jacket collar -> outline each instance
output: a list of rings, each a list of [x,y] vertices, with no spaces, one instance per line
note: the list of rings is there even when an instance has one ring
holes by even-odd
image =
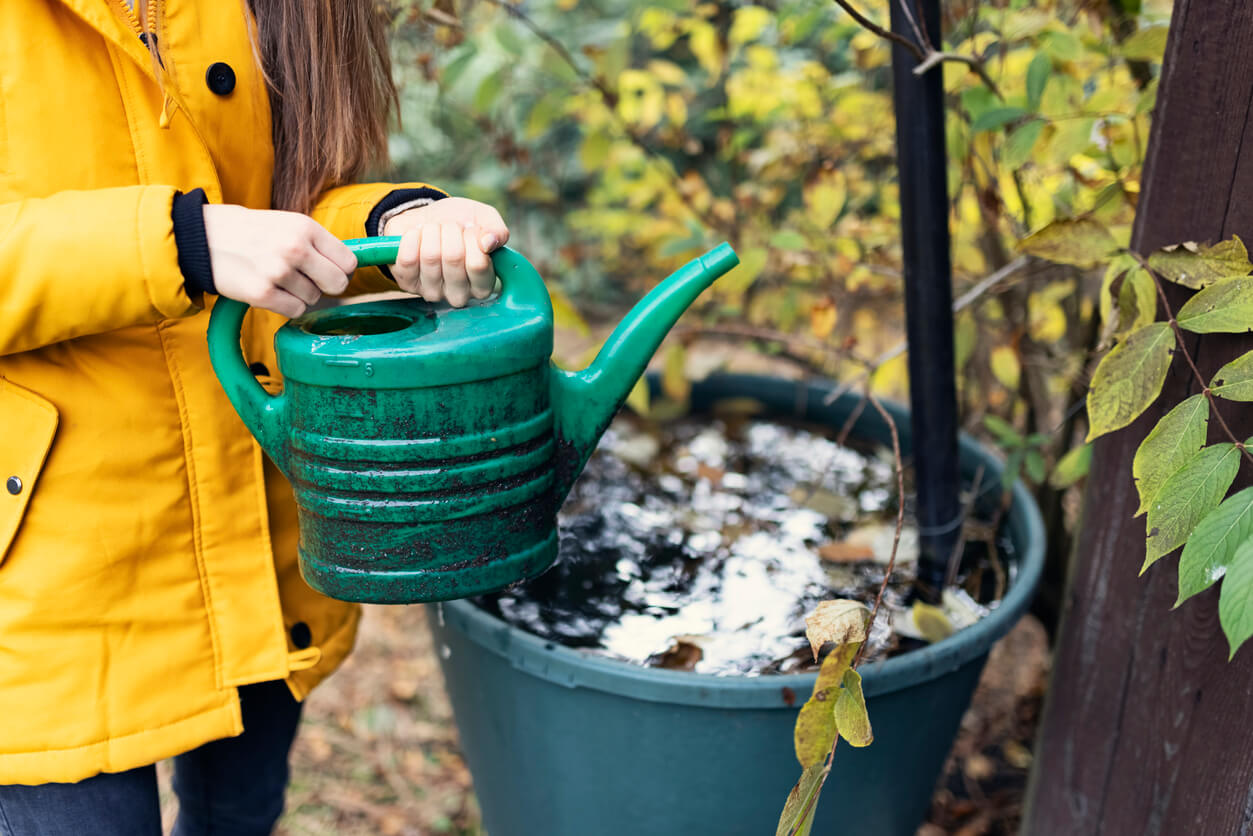
[[[139,38],[128,19],[125,6],[125,0],[59,0],[67,7],[138,64],[145,73],[155,79],[152,56]],[[136,0],[137,3],[145,0]]]

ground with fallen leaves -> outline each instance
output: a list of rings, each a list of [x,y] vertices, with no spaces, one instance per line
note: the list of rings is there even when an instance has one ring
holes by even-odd
[[[470,775],[459,752],[455,727],[422,607],[368,607],[356,650],[342,669],[312,695],[307,705],[302,731],[293,753],[293,772],[286,813],[277,830],[278,836],[409,836],[482,834]],[[928,823],[919,829],[918,836],[1007,836],[1016,833],[1048,667],[1048,644],[1040,623],[1028,616],[994,649],[934,797]],[[167,790],[164,803],[167,823],[176,809]]]

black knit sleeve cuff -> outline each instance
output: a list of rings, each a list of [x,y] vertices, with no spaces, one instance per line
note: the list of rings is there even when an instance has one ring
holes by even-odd
[[[177,192],[174,197],[171,213],[175,241],[178,252],[178,262],[189,295],[216,293],[203,215],[203,206],[208,202],[204,190],[199,188],[185,194]]]
[[[365,234],[371,237],[381,235],[387,220],[403,211],[425,205],[449,197],[446,193],[430,187],[406,188],[393,190],[380,200],[372,209],[365,222]]]

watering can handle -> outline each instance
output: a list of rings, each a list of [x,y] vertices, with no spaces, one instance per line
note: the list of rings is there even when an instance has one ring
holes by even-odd
[[[271,395],[260,385],[243,356],[240,339],[243,320],[249,305],[220,296],[213,307],[208,328],[208,341],[211,364],[228,397],[245,424],[281,471],[287,473],[284,410],[286,402],[284,394]],[[551,303],[542,279],[528,261],[512,249],[503,246],[491,254],[494,268],[502,285],[501,296],[494,302],[513,309],[546,311],[551,318]],[[359,267],[389,265],[395,262],[400,240],[400,236],[384,236],[348,240],[344,243],[357,255]]]

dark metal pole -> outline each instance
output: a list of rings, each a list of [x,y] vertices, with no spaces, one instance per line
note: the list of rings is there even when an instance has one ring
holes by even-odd
[[[917,520],[920,530],[919,594],[926,600],[938,600],[950,554],[957,542],[960,510],[949,225],[942,64],[917,77],[913,72],[918,59],[901,45],[894,43],[892,60],[899,178],[914,468],[917,494]],[[924,28],[931,45],[941,45],[939,0],[890,0],[892,30],[918,44],[916,28]]]

